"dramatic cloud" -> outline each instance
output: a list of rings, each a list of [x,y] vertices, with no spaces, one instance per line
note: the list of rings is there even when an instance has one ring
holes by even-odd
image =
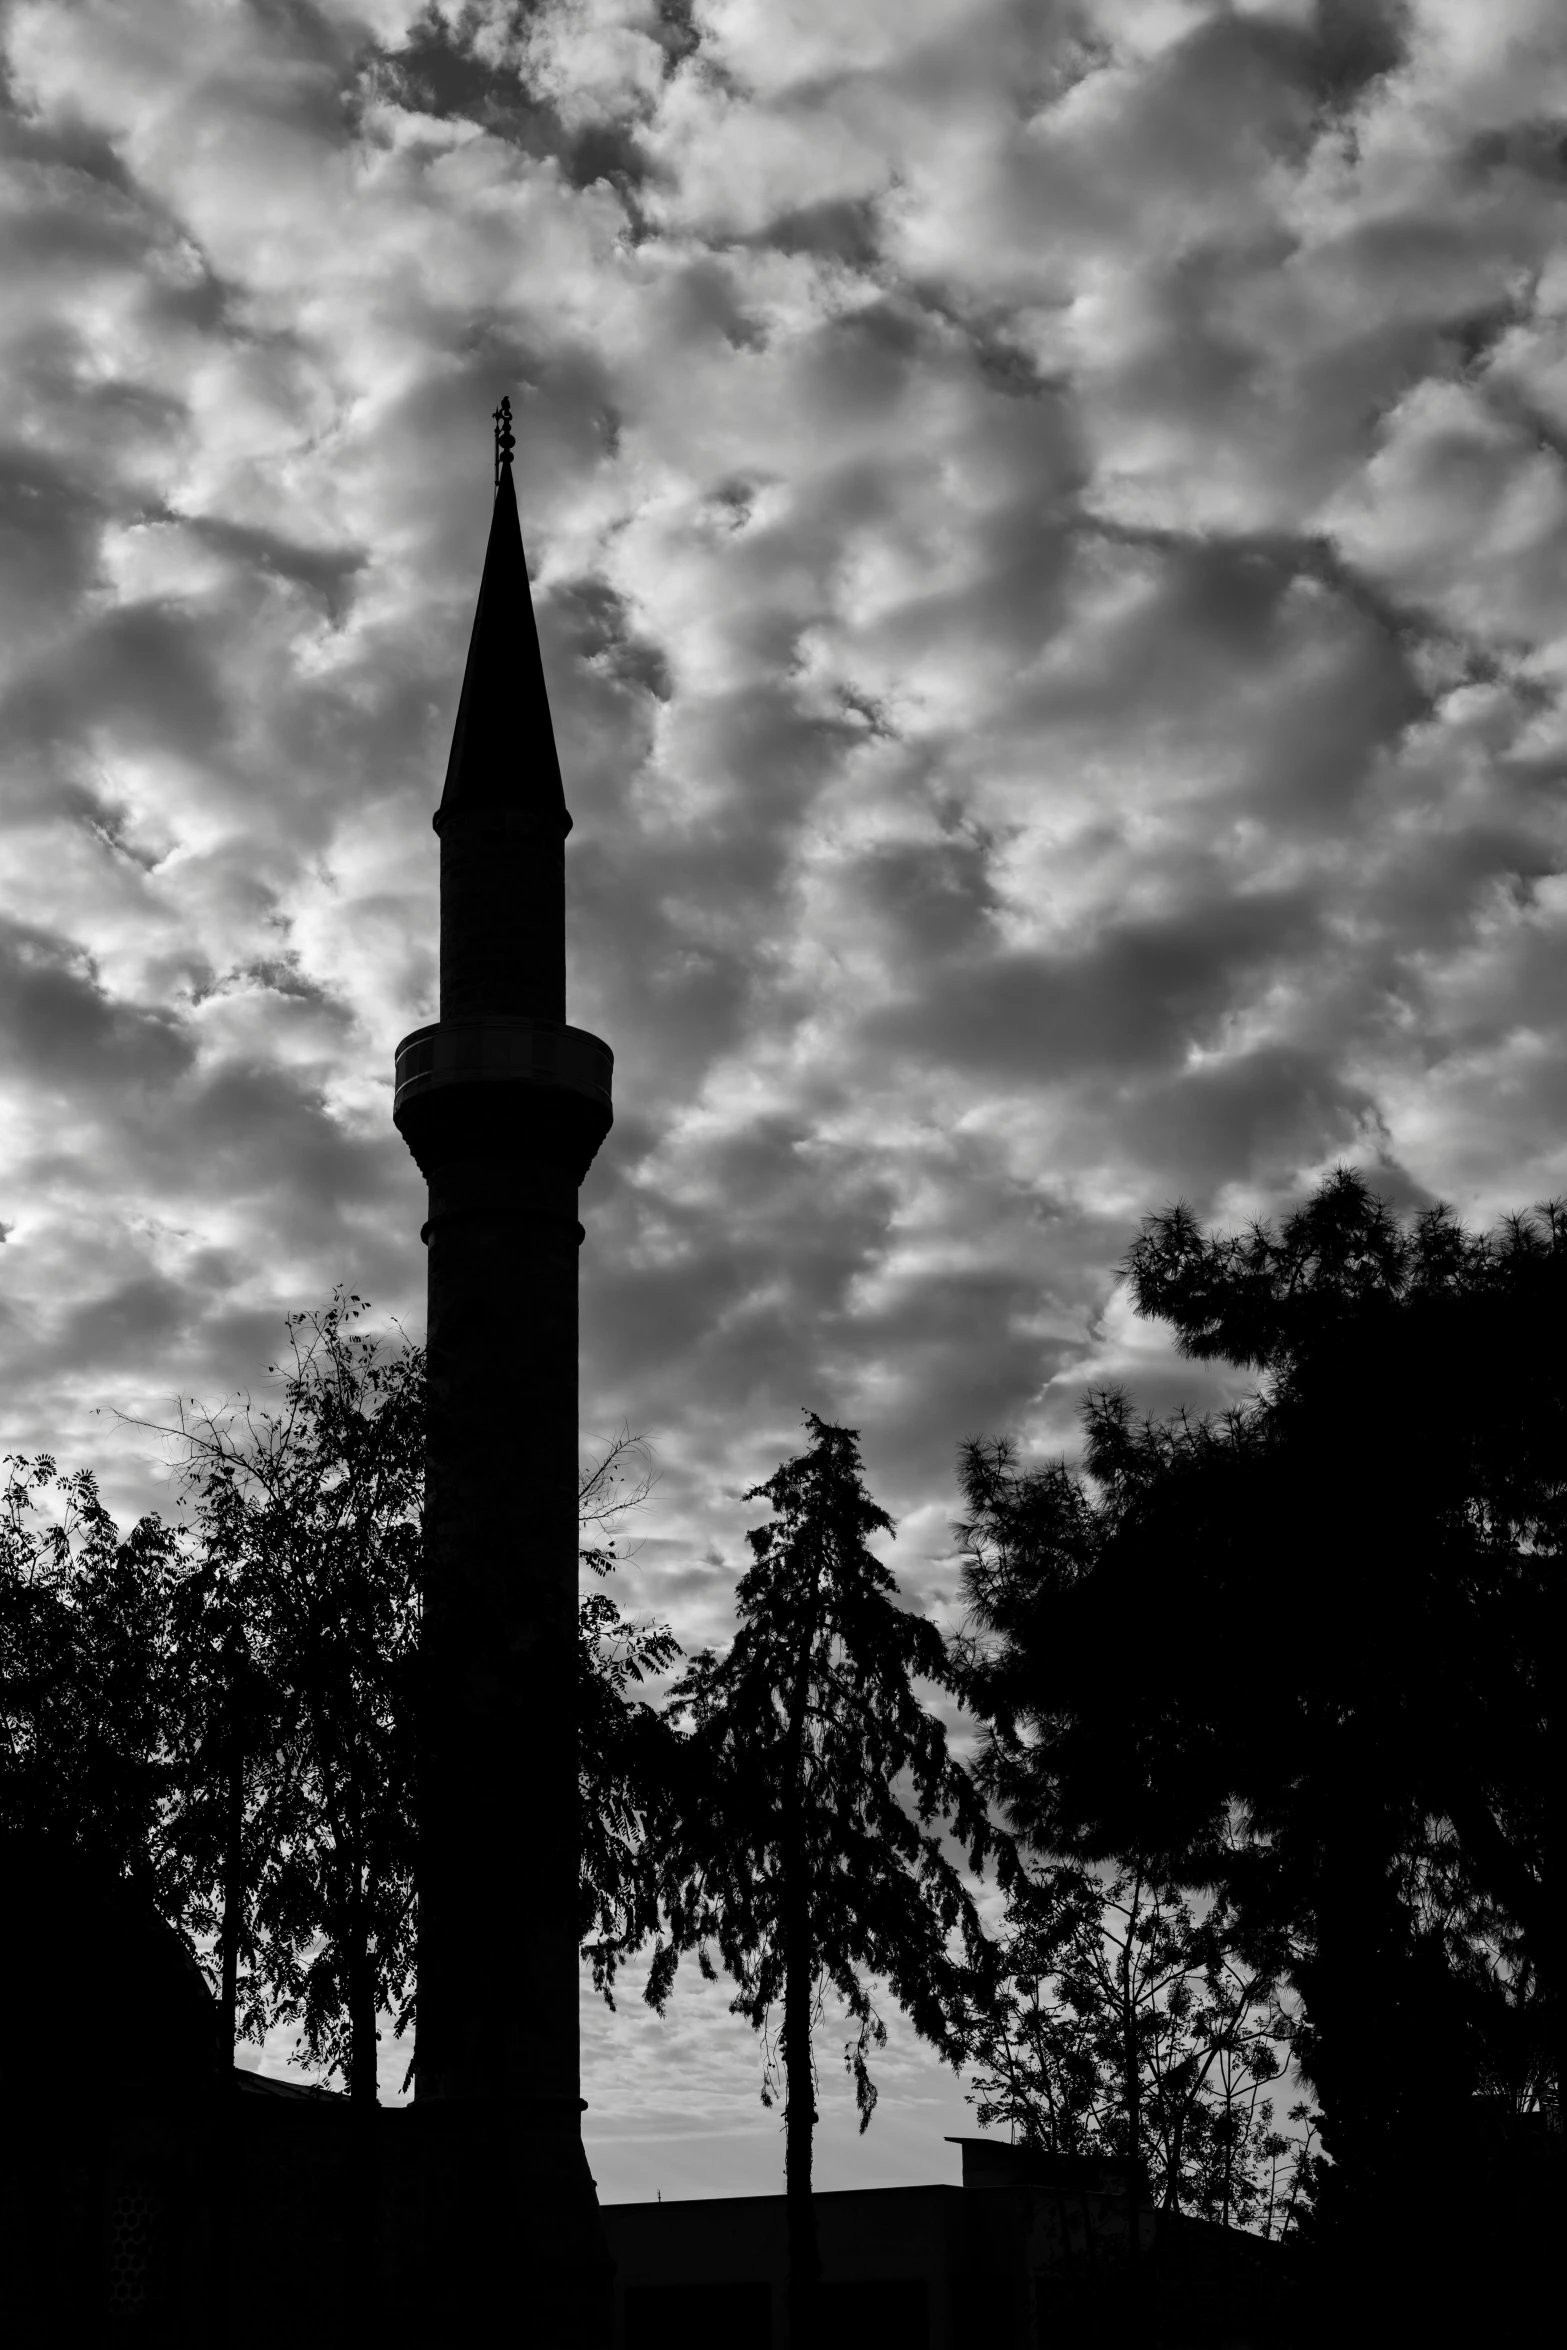
[[[626,1586],[694,1642],[724,1636],[752,1483],[796,1442],[802,1405],[857,1424],[909,1598],[951,1617],[954,1445],[980,1429],[1067,1446],[1084,1382],[1125,1377],[1153,1407],[1218,1394],[1130,1314],[1114,1271],[1142,1216],[1179,1195],[1224,1219],[1273,1209],[1347,1158],[1402,1204],[1443,1196],[1481,1220],[1564,1187],[1567,667],[1567,30],[1546,0],[548,0],[527,9],[443,0],[15,0],[4,31],[6,262],[0,313],[0,1174],[7,1443],[100,1463],[124,1507],[166,1498],[143,1444],[111,1419],[257,1381],[282,1315],[343,1281],[418,1326],[420,1187],[389,1120],[392,1045],[433,1009],[436,800],[486,524],[489,408],[508,389],[518,410],[520,494],[571,809],[572,1015],[616,1048],[618,1124],[584,1195],[584,1422],[647,1431],[664,1470]],[[655,2128],[664,2057],[639,2023],[618,2129]]]

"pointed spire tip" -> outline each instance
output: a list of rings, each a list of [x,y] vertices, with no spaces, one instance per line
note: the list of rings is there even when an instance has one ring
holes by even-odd
[[[498,493],[503,472],[510,469],[515,443],[511,418],[511,406],[509,397],[503,395],[493,415],[494,431],[494,488]]]
[[[479,592],[442,798],[434,823],[439,832],[454,812],[483,823],[569,829],[516,506],[512,469],[514,441],[510,400],[504,396],[493,413],[495,490]]]

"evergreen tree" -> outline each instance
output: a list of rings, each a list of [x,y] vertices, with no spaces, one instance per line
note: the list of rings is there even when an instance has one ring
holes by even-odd
[[[682,1951],[696,1949],[703,1974],[713,1977],[712,1945],[738,1988],[732,2007],[765,2036],[764,2104],[784,2092],[791,2339],[810,2344],[819,2274],[811,2193],[812,2133],[816,2119],[813,2026],[828,1986],[842,1999],[856,2030],[845,2049],[863,2131],[877,2101],[868,2061],[887,2036],[873,1996],[875,1980],[885,1980],[920,2034],[953,2063],[961,2059],[963,2025],[992,1961],[973,1901],[942,1842],[955,1837],[975,1867],[1005,1852],[965,1771],[950,1757],[942,1724],[916,1698],[914,1679],[951,1687],[947,1650],[937,1627],[897,1606],[893,1578],[867,1545],[892,1524],[865,1491],[855,1433],[807,1414],[810,1445],[746,1498],[766,1498],[775,1515],[748,1536],[754,1561],[737,1589],[738,1629],[727,1654],[701,1653],[671,1695],[673,1717],[687,1723],[662,1857],[670,1938],[657,1953],[646,1996],[661,2007]]]

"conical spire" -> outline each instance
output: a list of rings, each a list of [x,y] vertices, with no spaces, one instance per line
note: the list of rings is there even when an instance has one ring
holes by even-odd
[[[442,798],[434,823],[438,832],[454,814],[569,830],[532,604],[512,476],[510,403],[504,399],[496,413],[496,491],[485,561]]]

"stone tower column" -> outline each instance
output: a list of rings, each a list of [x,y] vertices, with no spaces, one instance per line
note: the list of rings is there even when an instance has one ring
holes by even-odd
[[[514,498],[508,404],[497,416],[497,491],[476,617],[440,812],[441,1018],[399,1044],[394,1119],[429,1184],[426,1571],[420,1667],[419,1959],[414,2120],[424,2205],[424,2339],[513,2341],[543,2350],[582,2350],[608,2340],[608,2266],[580,2134],[577,1926],[579,1848],[576,1731],[578,1185],[611,1122],[611,1053],[598,1039],[565,1025],[564,804]]]

